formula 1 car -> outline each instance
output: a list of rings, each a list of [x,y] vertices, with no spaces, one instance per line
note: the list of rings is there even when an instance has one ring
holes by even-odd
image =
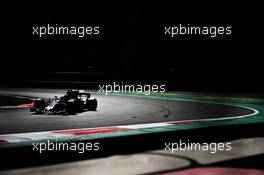
[[[32,112],[39,113],[37,114],[42,114],[46,112],[59,113],[67,113],[71,114],[78,113],[85,111],[96,111],[97,107],[97,100],[95,99],[90,98],[90,93],[82,93],[78,91],[80,90],[68,90],[66,94],[63,96],[59,98],[56,96],[46,101],[44,99],[40,99],[34,100],[33,107],[29,109]]]

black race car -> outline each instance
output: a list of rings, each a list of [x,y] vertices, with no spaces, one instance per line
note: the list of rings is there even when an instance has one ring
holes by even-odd
[[[66,94],[63,96],[59,98],[56,96],[53,98],[51,98],[46,101],[44,99],[40,99],[34,100],[34,103],[32,108],[30,108],[30,111],[33,112],[40,114],[47,112],[58,113],[70,113],[68,114],[79,113],[85,111],[96,111],[97,107],[97,100],[95,99],[90,98],[90,93],[87,93],[79,92],[79,90],[68,90]]]

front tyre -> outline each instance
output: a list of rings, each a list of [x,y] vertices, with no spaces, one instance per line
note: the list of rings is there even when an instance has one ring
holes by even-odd
[[[30,109],[31,112],[36,112],[34,113],[40,114],[45,113],[45,111],[46,103],[44,99],[36,99],[38,100],[34,100],[33,107],[31,108]]]

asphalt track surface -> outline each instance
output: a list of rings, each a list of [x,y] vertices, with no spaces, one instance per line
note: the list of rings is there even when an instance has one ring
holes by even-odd
[[[0,134],[5,134],[31,132],[57,130],[99,127],[150,123],[174,121],[181,121],[199,119],[225,118],[246,115],[254,113],[254,111],[250,109],[242,107],[229,105],[183,101],[158,99],[154,99],[138,97],[121,96],[111,95],[104,95],[92,94],[92,97],[98,100],[98,111],[89,111],[74,115],[56,114],[42,114],[42,115],[30,113],[28,108],[0,108]],[[24,89],[22,90],[1,90],[0,95],[15,95],[34,98],[47,98],[55,96],[55,95],[60,96],[64,95],[65,91],[57,90]]]

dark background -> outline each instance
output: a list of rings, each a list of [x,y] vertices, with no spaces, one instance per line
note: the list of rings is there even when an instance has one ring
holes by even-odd
[[[50,2],[16,2],[5,4],[2,16],[2,37],[1,76],[0,81],[2,86],[43,86],[58,87],[59,82],[68,82],[65,86],[72,86],[70,82],[90,82],[82,85],[89,89],[89,83],[119,81],[130,83],[166,83],[168,90],[215,91],[229,91],[262,92],[264,88],[262,65],[262,42],[261,9],[259,4],[237,2],[232,4],[228,1],[214,2],[196,2],[180,3],[176,1],[138,1],[134,0],[118,1],[76,1],[68,2],[64,1]],[[83,26],[100,26],[100,37],[93,36],[84,38],[57,36],[39,38],[32,35],[32,27],[49,24]],[[206,36],[186,36],[178,38],[170,38],[164,35],[164,26],[171,25],[177,26],[181,23],[196,26],[232,26],[232,35],[213,38]]]

